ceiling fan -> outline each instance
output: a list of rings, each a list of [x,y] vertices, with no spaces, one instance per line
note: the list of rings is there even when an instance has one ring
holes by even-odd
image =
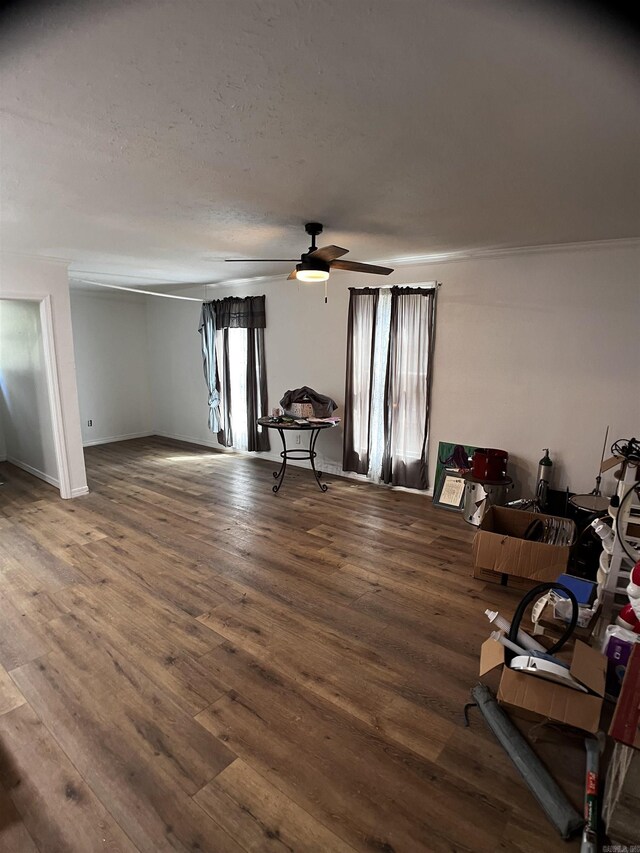
[[[301,255],[300,262],[296,259],[226,259],[226,262],[288,262],[297,264],[287,278],[307,282],[321,282],[328,280],[331,269],[339,269],[354,272],[387,275],[393,272],[392,268],[350,261],[340,260],[343,255],[347,254],[348,250],[335,245],[331,245],[318,248],[316,244],[316,238],[323,230],[323,224],[315,222],[305,223],[305,232],[311,236],[311,245],[307,251]]]

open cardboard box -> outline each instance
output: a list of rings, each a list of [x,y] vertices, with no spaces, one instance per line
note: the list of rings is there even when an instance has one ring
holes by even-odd
[[[556,517],[496,506],[491,506],[485,514],[473,542],[473,554],[474,576],[485,580],[489,579],[486,570],[495,573],[495,581],[501,583],[503,575],[539,582],[554,581],[566,569],[571,546],[559,546],[524,539],[525,534],[532,521]],[[575,537],[575,525],[571,522],[573,530]],[[560,521],[567,522],[567,518]]]
[[[538,619],[534,624],[532,633],[534,637],[544,635],[556,640],[560,638],[566,630],[568,622],[556,617],[554,613],[554,605],[548,601],[544,606]],[[580,614],[578,623],[575,628],[571,639],[580,639],[588,642],[595,628],[600,609],[599,605],[594,609],[579,607]]]
[[[580,641],[575,642],[570,668],[571,675],[592,692],[587,694],[563,685],[532,675],[518,672],[505,665],[505,646],[490,637],[482,644],[480,660],[480,678],[496,668],[502,667],[500,682],[497,695],[498,702],[519,712],[525,716],[537,719],[547,719],[575,727],[594,734],[598,731],[605,687],[606,658],[599,651]]]

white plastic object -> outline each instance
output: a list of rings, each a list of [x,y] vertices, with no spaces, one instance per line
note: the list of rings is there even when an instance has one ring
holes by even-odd
[[[518,630],[517,637],[517,641],[522,647],[531,651],[537,651],[546,652],[545,646],[543,646],[522,630]],[[506,633],[508,633],[511,627],[511,623],[500,615],[498,611],[494,611],[487,609],[485,614],[491,623]]]
[[[602,654],[606,652],[610,638],[614,636],[618,639],[633,643],[640,642],[640,635],[634,633],[628,629],[616,624],[611,624],[606,627],[601,649]]]
[[[573,609],[572,602],[568,599],[559,598],[554,605],[554,617],[566,623],[570,623],[573,613]],[[579,605],[578,612],[578,618],[576,624],[577,627],[586,627],[590,624],[591,620],[595,614],[597,607],[595,603],[590,608],[583,605]]]
[[[614,542],[614,533],[610,526],[600,519],[597,519],[591,523],[592,528],[601,539],[603,548],[608,554],[612,553]]]
[[[614,623],[607,626],[605,630],[605,634],[601,649],[604,654],[606,652],[609,641],[612,637],[632,643],[640,642],[640,637],[628,629],[626,629]]]
[[[513,651],[519,655],[526,655],[526,650],[522,648],[516,644],[510,641],[501,631],[498,630],[491,633],[490,638],[495,640]]]
[[[510,664],[510,668],[530,675],[535,676],[558,683],[584,693],[588,692],[587,688],[578,682],[570,673],[567,666],[560,663],[554,663],[550,661],[525,655],[513,659]]]
[[[612,555],[603,549],[599,558],[599,568],[604,574],[608,574],[610,570]]]

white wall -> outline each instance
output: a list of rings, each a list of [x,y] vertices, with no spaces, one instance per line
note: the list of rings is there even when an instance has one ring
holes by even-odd
[[[4,435],[3,423],[1,409],[0,412],[0,462],[5,461],[6,459],[6,444],[5,440]]]
[[[55,350],[55,360],[52,366],[54,380],[58,386],[59,392],[57,402],[59,409],[61,463],[60,467],[61,491],[62,496],[77,496],[87,492],[86,478],[79,417],[69,299],[69,288],[66,264],[5,253],[0,256],[0,298],[17,297],[28,299],[49,299],[51,314],[52,337]]]
[[[265,331],[269,410],[278,404],[285,391],[306,384],[334,398],[342,409],[344,397],[346,315],[348,303],[348,289],[338,286],[330,295],[329,304],[325,306],[322,286],[304,285],[289,282],[269,281],[239,288],[227,287],[210,288],[206,298],[222,298],[231,294],[250,295],[266,293],[267,327]],[[149,326],[156,433],[219,447],[216,437],[209,432],[207,425],[207,391],[203,374],[198,328],[200,312],[199,303],[154,299],[149,306]],[[319,438],[317,448],[320,463],[335,473],[341,471],[342,447],[342,428],[328,431]],[[278,458],[281,448],[278,434],[270,435],[272,448],[269,457]],[[188,295],[202,297],[201,286]]]
[[[640,338],[637,324],[640,316],[640,251],[637,245],[622,243],[539,250],[433,264],[402,266],[380,284],[442,281],[439,295],[430,450],[430,475],[434,475],[438,440],[503,448],[511,454],[511,471],[525,488],[531,489],[542,448],[549,446],[554,464],[554,486],[584,493],[593,488],[607,424],[612,438],[640,434]],[[276,405],[285,390],[307,384],[337,400],[343,415],[348,287],[378,283],[366,277],[336,272],[329,282],[329,304],[323,305],[323,286],[275,280],[234,287],[209,288],[209,298],[267,293],[266,351],[270,408]],[[148,309],[156,431],[161,434],[216,445],[215,437],[207,431],[207,395],[203,377],[197,330],[199,304],[149,298]],[[317,446],[326,470],[340,470],[342,429],[321,436]],[[201,287],[188,295],[202,296]],[[280,450],[273,441],[272,454]]]
[[[153,430],[149,375],[149,353],[147,333],[147,303],[150,297],[106,296],[71,290],[71,308],[82,435],[84,446],[152,434]],[[94,425],[88,427],[89,419]]]
[[[434,386],[431,458],[434,462],[438,439],[508,449],[511,470],[530,491],[543,447],[549,447],[554,464],[554,486],[582,493],[594,488],[606,427],[610,425],[610,440],[640,433],[640,338],[637,333],[640,316],[640,252],[636,246],[528,253],[472,262],[452,263],[436,270],[443,283],[439,308]]]
[[[0,416],[7,460],[59,488],[59,476],[54,439],[40,318],[39,303],[14,300],[0,300]]]

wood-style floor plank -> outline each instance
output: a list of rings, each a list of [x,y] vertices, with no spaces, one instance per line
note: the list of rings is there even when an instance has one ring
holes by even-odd
[[[4,787],[0,785],[0,853],[38,853],[38,849],[29,833],[17,808]]]
[[[353,853],[353,848],[349,846],[287,797],[277,788],[243,761],[237,759],[194,797],[205,811],[220,821],[228,833],[242,844],[244,848],[252,853],[282,853],[286,851],[304,850],[310,853]]]
[[[475,787],[457,781],[445,768],[425,760],[281,675],[271,666],[265,666],[236,647],[225,643],[207,656],[208,664],[220,675],[235,682],[239,691],[228,694],[199,715],[197,720],[227,742],[231,749],[321,822],[331,825],[335,832],[357,850],[384,849],[422,851],[449,851],[454,837],[457,851],[491,851],[501,836],[510,811]],[[384,778],[384,797],[378,788]]]
[[[580,845],[559,841],[509,760],[476,713],[469,729],[462,726],[462,708],[477,677],[479,647],[489,630],[484,608],[513,609],[518,593],[472,579],[470,561],[473,531],[459,515],[434,508],[427,497],[330,476],[328,493],[319,492],[308,470],[291,469],[278,496],[271,492],[273,463],[155,437],[89,448],[86,457],[90,495],[63,502],[52,487],[3,462],[0,467],[5,482],[0,495],[0,853],[84,853],[98,849],[160,853],[396,853],[569,851]],[[551,728],[535,747],[579,809],[584,761],[583,744]]]
[[[2,780],[21,816],[28,831],[41,853],[77,849],[92,853],[107,850],[111,853],[133,853],[137,850],[81,777],[32,709],[26,704],[0,718],[0,771]]]

